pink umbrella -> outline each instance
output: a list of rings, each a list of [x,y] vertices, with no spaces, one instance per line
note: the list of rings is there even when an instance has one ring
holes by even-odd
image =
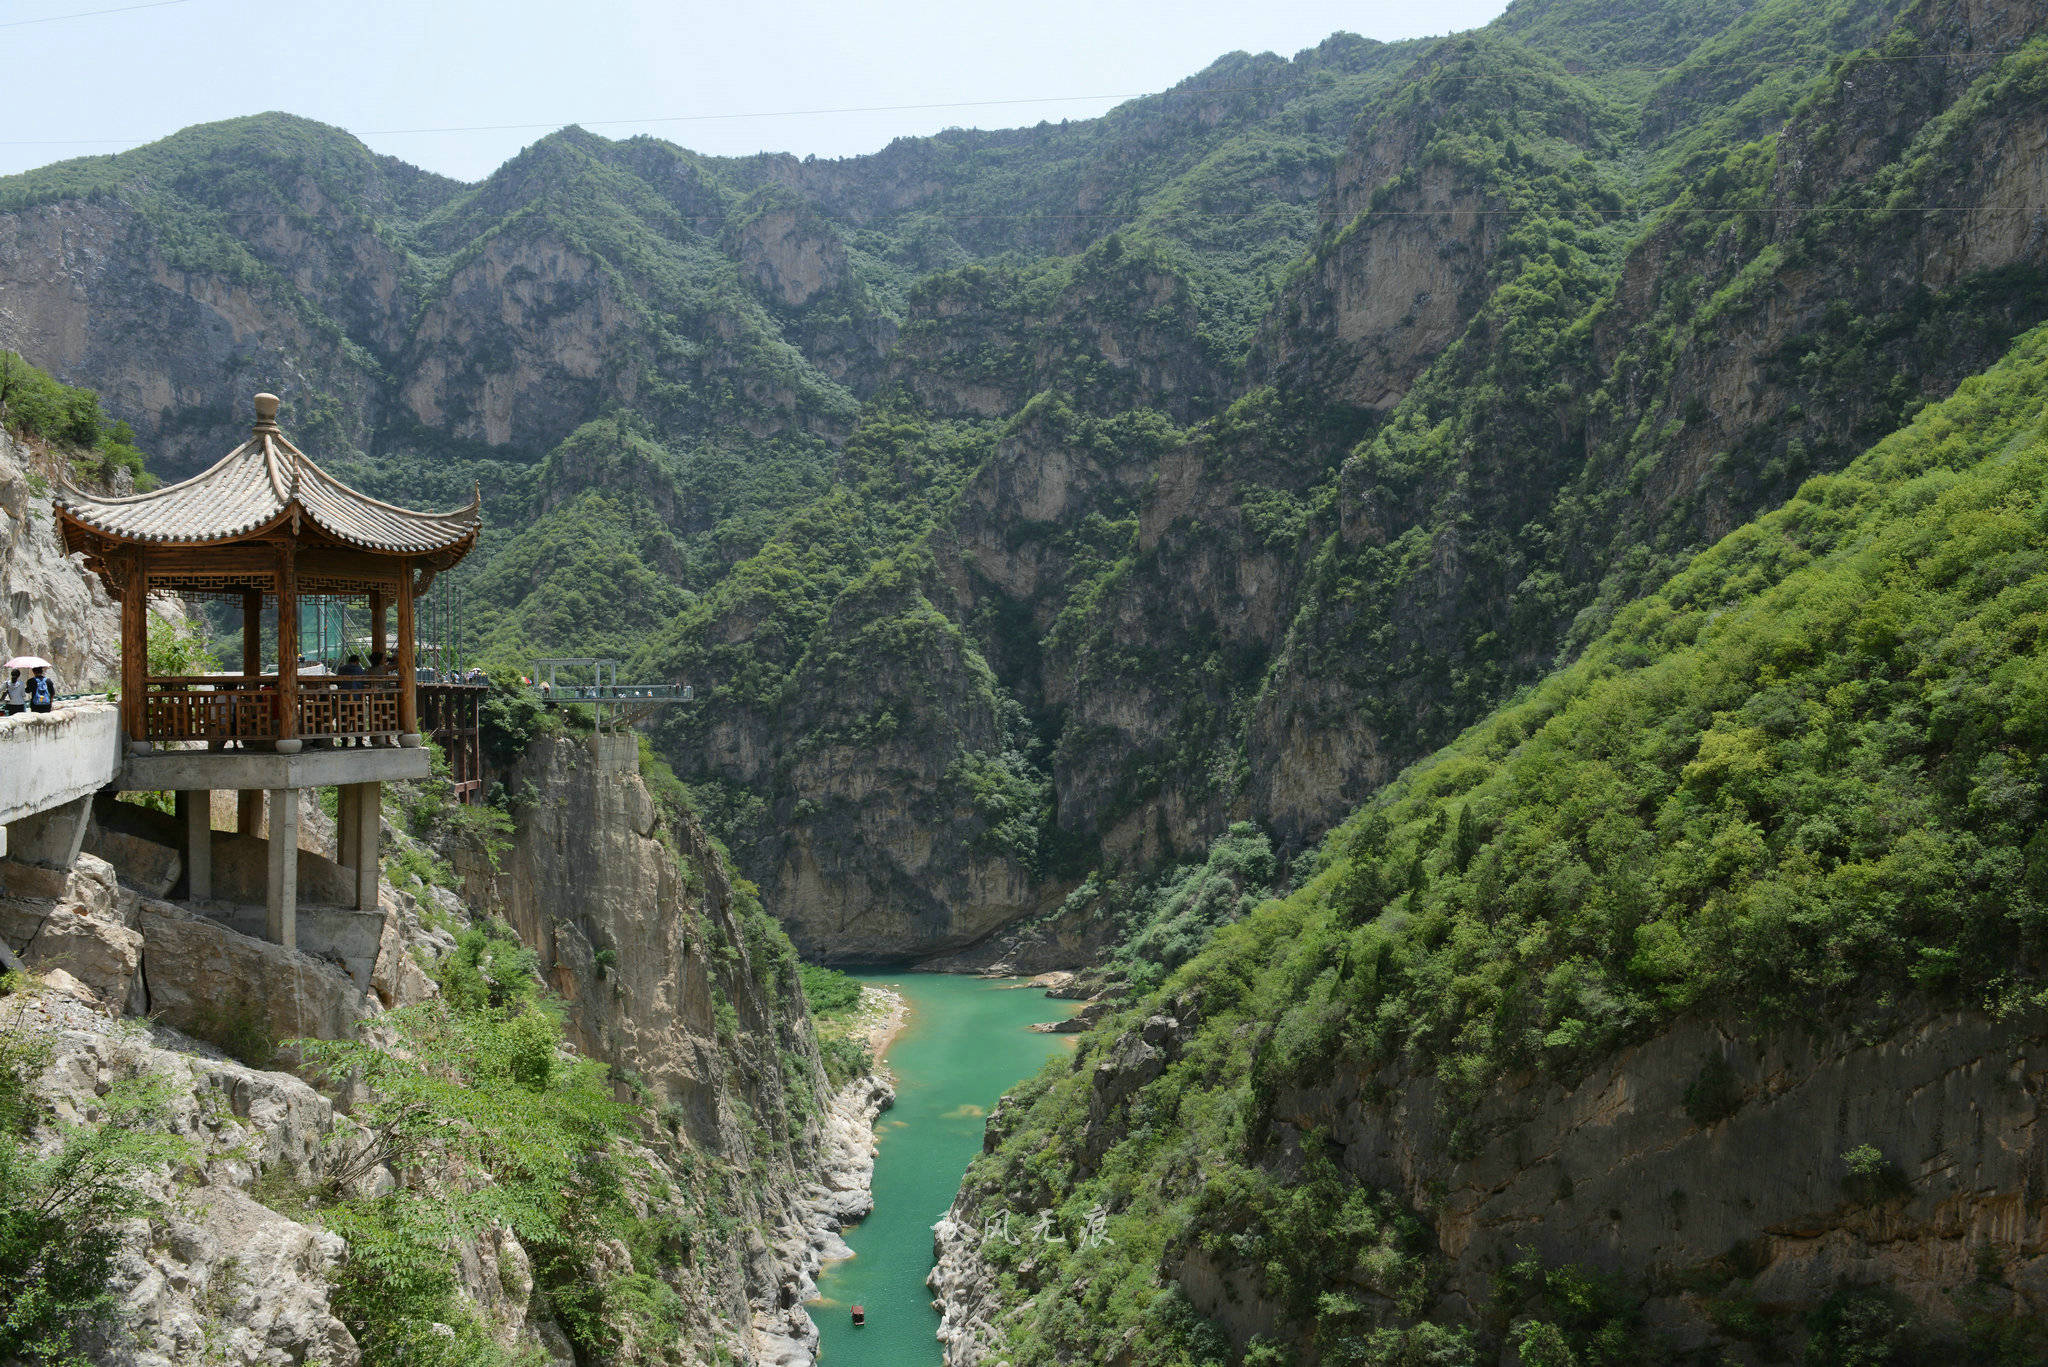
[[[29,655],[15,657],[6,661],[0,668],[13,669],[24,669],[47,668],[51,667],[48,661],[40,657]]]

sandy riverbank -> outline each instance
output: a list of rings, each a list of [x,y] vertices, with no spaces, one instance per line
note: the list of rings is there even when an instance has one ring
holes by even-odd
[[[906,1025],[910,1006],[901,993],[887,987],[870,985],[864,987],[857,1028],[864,1036],[864,1041],[877,1071],[885,1071],[886,1051]]]

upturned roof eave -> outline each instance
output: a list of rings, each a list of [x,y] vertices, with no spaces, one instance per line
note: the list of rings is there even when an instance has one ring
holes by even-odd
[[[480,487],[474,490],[470,505],[433,513],[409,509],[363,494],[322,469],[272,426],[261,425],[254,436],[203,472],[177,484],[135,495],[104,497],[84,492],[62,478],[53,504],[71,542],[71,530],[117,544],[195,548],[224,545],[267,534],[296,514],[341,544],[370,553],[395,557],[441,556],[469,549],[481,528]],[[258,487],[269,494],[260,513],[224,527],[175,527],[159,532],[125,525],[137,510],[235,478],[237,464],[260,453],[263,466]],[[354,532],[324,514],[304,497],[310,484],[337,499],[417,530],[418,541],[404,544]],[[239,491],[222,489],[222,500],[232,506]]]

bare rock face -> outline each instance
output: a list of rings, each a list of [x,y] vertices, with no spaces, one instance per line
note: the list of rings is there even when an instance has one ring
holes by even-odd
[[[822,294],[842,286],[846,273],[845,247],[817,213],[793,200],[764,207],[740,227],[738,255],[743,270],[772,301],[791,308],[800,308]]]
[[[768,1180],[737,1187],[735,1216],[753,1233],[697,1260],[686,1295],[706,1307],[707,1335],[721,1324],[760,1362],[808,1364],[816,1333],[799,1308],[824,1237],[806,1199],[822,1155],[837,1151],[823,1132],[826,1085],[791,964],[776,961],[748,922],[716,851],[692,820],[663,817],[638,774],[638,737],[628,736],[536,740],[519,768],[515,784],[530,785],[535,799],[522,806],[518,836],[501,869],[469,856],[462,861],[473,905],[500,912],[539,955],[542,973],[567,1004],[567,1032],[579,1050],[634,1079],[682,1149],[709,1161],[767,1173]],[[793,1142],[770,1145],[766,1127],[777,1128]],[[784,1058],[797,1059],[801,1072],[786,1076]]]
[[[30,446],[0,430],[0,638],[1,660],[18,654],[34,654],[50,660],[61,693],[102,690],[119,675],[119,609],[96,576],[87,574],[64,554],[49,497],[60,461],[42,458]]]
[[[1489,66],[1494,53],[1469,35],[1434,52],[1416,71],[1413,99],[1359,126],[1336,167],[1323,205],[1330,228],[1311,256],[1309,270],[1291,285],[1265,325],[1250,363],[1254,379],[1312,390],[1337,403],[1380,412],[1395,406],[1424,368],[1458,336],[1483,301],[1486,272],[1509,226],[1496,210],[1494,177],[1433,154],[1432,139],[1455,123],[1466,101],[1475,98],[1467,82],[1501,79]],[[1550,131],[1580,142],[1591,133],[1592,112]],[[1500,107],[1514,107],[1504,89]]]
[[[28,866],[9,860],[0,860],[0,936],[32,970],[61,971],[90,991],[96,1002],[117,1012],[142,1000],[140,975],[144,938],[136,926],[137,898],[119,888],[112,866],[90,854],[81,854],[70,871]]]
[[[775,829],[753,855],[770,873],[769,901],[801,951],[840,962],[889,962],[959,949],[1039,908],[1046,897],[1015,850],[996,841],[968,772],[998,762],[1006,744],[994,679],[965,633],[940,613],[908,574],[880,574],[836,603],[826,627],[826,649],[812,649],[784,719],[798,739],[787,745],[788,794]]]
[[[1523,1250],[1640,1279],[1649,1268],[1673,1274],[1651,1286],[1647,1318],[1686,1350],[1718,1338],[1707,1309],[1714,1294],[1742,1296],[1791,1323],[1840,1286],[1880,1284],[1901,1292],[1935,1325],[1953,1329],[1991,1303],[1997,1317],[2048,1314],[2048,1111],[2048,1022],[2035,1013],[2002,1020],[1910,1006],[1874,1012],[1851,1028],[1763,1034],[1725,1022],[1694,1019],[1616,1055],[1571,1086],[1528,1080],[1498,1088],[1474,1107],[1450,1106],[1434,1084],[1389,1072],[1281,1094],[1276,1115],[1283,1126],[1329,1125],[1347,1171],[1433,1212],[1434,1238],[1451,1271],[1445,1292],[1452,1307],[1481,1305],[1494,1269]],[[1881,1156],[1874,1171],[1854,1169],[1844,1155],[1867,1144]],[[1238,1313],[1218,1297],[1196,1302],[1229,1323]],[[1999,1270],[1986,1282],[1987,1250]]]
[[[352,1039],[375,1012],[375,1003],[342,968],[248,935],[239,934],[221,922],[172,903],[145,900],[138,905],[138,924],[146,950],[143,977],[148,1011],[157,1018],[187,1029],[212,1030],[221,1019],[247,1018],[276,1038]]]
[[[642,341],[640,309],[599,261],[539,227],[497,234],[452,275],[422,316],[415,335],[414,360],[400,398],[422,426],[495,447],[515,442],[528,449],[542,449],[565,436],[603,400],[630,401],[648,356]]]
[[[19,1026],[49,1046],[49,1061],[31,1087],[60,1123],[95,1123],[101,1116],[101,1097],[112,1082],[147,1074],[167,1082],[169,1128],[193,1146],[183,1179],[168,1171],[142,1174],[143,1190],[160,1205],[154,1217],[134,1221],[110,1286],[117,1310],[90,1337],[92,1359],[122,1367],[171,1367],[200,1355],[242,1367],[288,1367],[313,1360],[349,1367],[359,1361],[356,1343],[329,1305],[327,1285],[346,1247],[340,1237],[265,1206],[248,1194],[253,1182],[268,1171],[305,1184],[320,1176],[324,1139],[337,1124],[332,1103],[297,1078],[247,1068],[168,1028],[122,1022],[60,992],[43,991],[25,1005]],[[54,1132],[37,1138],[53,1147]]]
[[[0,216],[0,346],[20,352],[63,380],[88,379],[111,411],[130,421],[148,449],[167,469],[191,474],[226,452],[247,417],[233,410],[233,398],[267,387],[286,394],[332,397],[336,426],[317,433],[333,445],[360,444],[375,398],[371,371],[336,333],[313,324],[316,310],[301,305],[275,277],[193,269],[175,246],[167,249],[142,217],[111,199],[104,202],[63,201]]]

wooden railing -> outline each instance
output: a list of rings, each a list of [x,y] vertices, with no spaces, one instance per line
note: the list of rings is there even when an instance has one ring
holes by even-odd
[[[151,741],[192,741],[215,742],[275,740],[280,734],[280,689],[277,677],[157,676],[146,679],[144,737]],[[394,681],[317,676],[298,680],[296,735],[307,740],[396,735],[400,730],[400,686]]]
[[[400,685],[388,682],[320,677],[300,680],[298,701],[299,735],[309,738],[396,735],[400,730]]]
[[[243,678],[156,676],[146,679],[143,725],[145,738],[151,741],[214,741],[275,739],[279,734],[279,686],[276,677]]]

